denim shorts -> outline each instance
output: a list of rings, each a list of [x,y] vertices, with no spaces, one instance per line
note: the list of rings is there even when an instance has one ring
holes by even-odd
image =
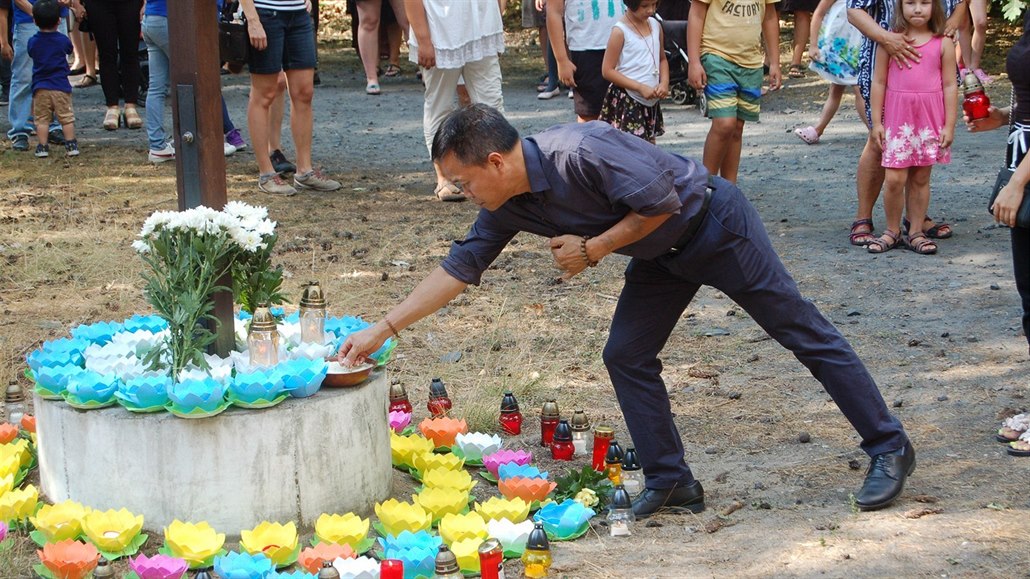
[[[249,72],[253,74],[276,74],[284,70],[293,70],[314,69],[316,65],[316,54],[312,20],[310,15],[306,10],[281,11],[258,8],[257,12],[267,38],[266,50],[259,51],[251,48],[248,55]]]

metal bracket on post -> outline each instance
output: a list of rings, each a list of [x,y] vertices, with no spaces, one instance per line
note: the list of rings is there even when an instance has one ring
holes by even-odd
[[[181,160],[183,189],[186,208],[193,208],[202,205],[199,150],[196,137],[199,134],[193,84],[177,84],[175,88],[178,101],[178,126],[181,133],[179,143],[179,148],[175,151]]]

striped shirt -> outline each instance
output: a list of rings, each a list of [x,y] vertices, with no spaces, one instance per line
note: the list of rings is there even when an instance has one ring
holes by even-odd
[[[264,9],[282,11],[288,11],[305,10],[305,0],[254,0],[254,6],[259,9]]]

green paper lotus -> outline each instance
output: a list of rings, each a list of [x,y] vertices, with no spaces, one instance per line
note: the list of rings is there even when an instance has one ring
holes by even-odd
[[[187,419],[201,419],[215,416],[225,411],[231,404],[227,400],[222,402],[211,411],[206,411],[200,407],[194,407],[190,411],[171,402],[165,407],[169,412],[177,417]]]
[[[81,410],[91,410],[104,408],[113,406],[117,404],[117,399],[113,398],[105,401],[89,400],[82,400],[77,396],[69,392],[66,392],[63,397],[64,401],[71,407]]]
[[[281,403],[287,398],[289,397],[289,393],[285,393],[278,396],[271,400],[259,399],[249,402],[241,400],[235,396],[232,391],[229,391],[226,396],[227,400],[233,405],[247,409],[263,409],[273,407]]]

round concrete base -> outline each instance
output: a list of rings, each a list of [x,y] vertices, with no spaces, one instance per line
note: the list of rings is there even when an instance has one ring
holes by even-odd
[[[159,532],[175,519],[190,522],[207,521],[220,532],[235,536],[265,520],[311,527],[321,513],[370,512],[374,504],[390,494],[392,472],[387,418],[388,384],[385,371],[377,371],[359,387],[321,390],[310,398],[290,398],[274,408],[259,410],[230,409],[215,417],[195,420],[177,418],[168,413],[136,415],[118,407],[81,412],[63,403],[35,398],[40,480],[43,493],[54,502],[72,499],[95,509],[125,508],[144,517],[146,530]]]

